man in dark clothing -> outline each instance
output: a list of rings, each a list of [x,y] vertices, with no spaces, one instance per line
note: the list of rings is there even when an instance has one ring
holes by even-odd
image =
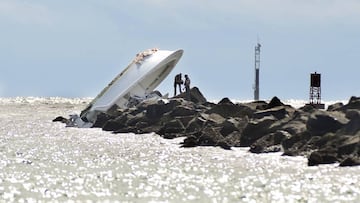
[[[176,75],[174,81],[174,95],[175,97],[177,93],[176,89],[178,85],[179,89],[180,94],[182,93],[181,86],[183,83],[182,78],[182,74],[180,73]]]
[[[184,85],[185,85],[186,96],[187,100],[191,101],[189,100],[191,100],[190,89],[190,80],[187,74],[185,76],[185,81]]]

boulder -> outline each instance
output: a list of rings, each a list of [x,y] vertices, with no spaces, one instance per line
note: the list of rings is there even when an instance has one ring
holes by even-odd
[[[264,101],[258,100],[260,101],[255,101],[247,103],[241,104],[244,105],[248,107],[252,110],[254,111],[252,112],[259,110],[264,110],[268,107],[268,103]]]
[[[258,139],[271,132],[269,132],[269,127],[277,120],[275,117],[271,116],[266,116],[268,117],[260,118],[262,119],[251,120],[248,124],[244,129],[240,140],[240,145],[244,147],[250,146],[250,145]]]
[[[197,125],[202,129],[192,133],[184,141],[183,146],[219,146],[225,149],[229,149],[233,146],[238,145],[240,136],[235,126],[237,125],[235,121],[235,123],[231,121],[226,120],[222,123],[215,121],[207,120],[200,122],[202,126]],[[198,118],[198,120],[204,120],[203,116],[208,114],[204,114],[204,115]],[[208,116],[210,117],[219,116],[216,114],[212,114]],[[198,122],[193,121],[193,125]]]
[[[283,155],[294,156],[302,155],[303,154],[303,150],[302,152],[301,149],[311,137],[308,132],[305,131],[305,132],[298,134],[293,134],[284,138],[284,139],[281,143],[282,147],[284,151]]]
[[[161,135],[160,132],[160,131],[163,127],[162,125],[158,124],[145,125],[147,126],[145,127],[146,126],[142,126],[141,127],[142,123],[140,123],[135,126],[141,133],[149,133],[154,132],[159,135]]]
[[[150,104],[145,108],[146,110],[146,112],[145,116],[151,120],[158,120],[163,116],[166,111],[165,104]]]
[[[135,116],[128,114],[124,113],[124,114],[120,116],[113,119],[108,120],[103,126],[102,129],[105,131],[117,131],[123,128],[126,128],[127,126],[127,121]]]
[[[98,114],[96,118],[96,120],[92,127],[95,128],[102,128],[107,122],[108,121],[115,118],[115,117],[105,113],[103,113],[102,112]]]
[[[338,152],[337,150],[338,156],[343,157],[347,155],[354,154],[358,154],[356,153],[360,152],[360,133],[356,134],[358,135],[352,136],[346,136],[346,139],[339,143]]]
[[[196,117],[198,116],[196,115],[197,116],[192,115],[191,116],[187,116],[177,117],[178,121],[179,119],[183,125],[183,127],[184,125],[186,129],[187,127],[192,120]]]
[[[280,106],[284,106],[284,105],[280,100],[279,98],[275,96],[275,98],[274,96],[266,107],[266,109],[269,109]]]
[[[234,105],[233,101],[232,103],[231,100],[228,98],[226,97],[222,99],[217,103],[220,104],[225,104]]]
[[[354,119],[359,119],[360,117],[360,109],[350,109],[345,112],[345,116],[346,118],[351,120]]]
[[[209,114],[214,113],[218,114],[225,118],[235,117],[239,117],[252,116],[252,115],[254,112],[250,107],[243,105],[238,105],[230,103],[221,103],[223,104],[219,104],[213,107],[209,110],[205,111],[205,113]]]
[[[170,116],[175,117],[192,116],[194,116],[199,112],[195,111],[197,110],[188,106],[187,106],[180,105],[176,107],[170,112]]]
[[[241,132],[237,131],[233,131],[233,132],[229,134],[221,140],[227,143],[230,147],[240,147],[240,142]]]
[[[324,149],[312,152],[308,158],[308,166],[315,166],[321,164],[330,164],[334,163],[338,161],[337,156],[336,149],[332,148],[326,148]]]
[[[227,150],[231,150],[232,145],[225,140],[221,140],[217,142],[215,146],[218,146],[222,148],[223,149]]]
[[[339,109],[339,110],[344,111],[345,111],[349,109],[355,109],[360,110],[360,97],[358,97],[352,96],[349,101],[348,104],[345,105],[340,108]]]
[[[227,119],[219,125],[221,126],[220,133],[225,137],[232,133],[232,132],[237,131],[241,132],[245,127],[247,123],[247,121],[239,120],[241,119],[229,118],[231,119]]]
[[[335,132],[344,126],[349,120],[345,118],[345,115],[339,112],[333,112],[317,111],[310,115],[310,116],[306,124],[307,129],[311,134],[315,136],[317,135],[321,135],[325,134],[329,132]]]
[[[157,105],[161,106],[165,105],[165,102],[161,99],[157,99],[153,98],[155,99],[147,99],[143,101],[142,101],[134,107],[131,108],[134,108],[136,110],[138,111],[134,113],[136,114],[145,110],[147,110],[148,107],[152,105]]]
[[[306,105],[298,109],[301,111],[307,113],[313,113],[319,111],[320,111],[320,110],[316,108],[312,105]]]
[[[291,136],[288,132],[280,130],[273,133],[268,134],[255,141],[250,147],[250,152],[257,153],[261,153],[276,152],[281,151],[282,148],[281,145],[280,145],[283,140],[290,137]]]
[[[169,121],[164,124],[163,128],[160,129],[158,133],[164,137],[165,138],[169,138],[169,139],[178,137],[183,136],[183,134],[185,130],[185,128],[181,121],[178,119],[174,119]]]
[[[211,114],[201,113],[196,116],[195,116],[190,120],[186,126],[185,133],[192,135],[194,133],[202,131],[205,126],[208,125],[214,126],[218,126],[225,121],[225,118],[217,114],[213,113]],[[183,120],[192,118],[190,117],[183,117],[178,119],[184,122]]]
[[[201,113],[200,116],[207,121],[205,122],[212,125],[219,125],[225,121],[226,119],[222,116],[216,113],[211,113],[209,114],[205,113]]]
[[[339,103],[332,104],[328,106],[327,111],[337,111],[342,107],[345,105],[341,102],[337,102]]]
[[[296,110],[292,108],[287,108],[284,106],[276,106],[278,107],[273,107],[273,108],[260,111],[258,111],[253,114],[253,118],[256,119],[260,119],[267,116],[272,116],[279,120],[284,119],[282,118],[288,117]]]
[[[270,132],[274,132],[281,131],[287,132],[287,136],[286,137],[283,141],[284,141],[292,144],[289,146],[284,146],[285,151],[286,150],[294,144],[294,142],[296,142],[300,140],[299,136],[301,136],[306,130],[306,117],[301,114],[300,112],[296,111],[294,113],[290,113],[290,116],[286,116],[286,117],[280,120],[277,120],[268,127],[268,131]],[[295,136],[294,139],[291,137]],[[277,108],[279,107],[274,107]]]
[[[336,134],[334,133],[326,133],[325,135],[317,136],[313,136],[310,138],[315,138],[311,141],[315,141],[310,143],[311,139],[310,140],[308,144],[311,145],[313,145],[318,148],[316,149],[326,148],[327,145],[331,145],[332,142],[338,138]]]
[[[69,122],[69,119],[65,118],[61,116],[59,116],[57,117],[51,121],[54,122],[58,122],[65,123],[65,124]]]
[[[306,131],[306,124],[301,121],[297,120],[292,120],[284,124],[281,128],[283,130],[287,132],[292,135],[295,135],[300,134]]]
[[[185,133],[189,134],[191,135],[201,131],[205,125],[205,124],[207,121],[207,119],[201,116],[197,116],[195,117],[191,120],[189,122],[187,126],[186,125]]]
[[[238,129],[236,128],[234,123],[226,120],[226,121],[221,124],[221,127],[220,132],[223,137],[225,137],[231,133],[235,131],[238,131]]]
[[[343,126],[337,133],[339,134],[346,135],[354,135],[360,132],[360,112],[359,110],[355,110],[351,109],[352,110],[347,110],[346,114],[346,118],[350,120],[350,121]]]
[[[136,126],[139,122],[148,123],[148,121],[147,117],[146,117],[144,112],[141,112],[133,116],[129,116],[127,121],[126,124],[128,126]]]
[[[118,129],[119,130],[113,131],[114,134],[123,133],[127,133],[142,134],[143,132],[143,131],[139,129],[134,126],[126,126],[126,127]]]
[[[168,111],[170,111],[174,109],[174,108],[178,106],[183,105],[190,103],[190,102],[184,99],[185,98],[177,97],[172,97],[174,98],[170,98],[168,104],[167,102],[166,106],[168,109]]]
[[[206,103],[202,103],[202,107],[203,105],[206,109],[210,109],[216,106],[218,104],[216,104],[212,102],[204,102]]]
[[[347,158],[340,162],[339,166],[343,167],[348,166],[359,166],[360,164],[360,159],[357,155],[357,157],[350,156],[352,157],[347,157]]]
[[[220,132],[220,128],[219,127],[209,126],[211,125],[204,127],[201,134],[199,135],[198,140],[198,145],[201,146],[216,146],[216,145],[219,141],[223,140],[223,137]]]
[[[181,147],[194,147],[198,146],[198,140],[197,136],[193,135],[186,137],[182,143],[180,144],[182,144]]]
[[[215,130],[211,130],[211,132],[208,128],[207,131],[207,132],[202,134],[198,137],[198,141],[197,145],[200,146],[216,146],[216,144],[219,140],[220,139],[216,139],[216,135],[220,135],[215,133],[219,132]]]
[[[199,104],[204,103],[207,101],[206,99],[197,87],[194,87],[190,89],[190,101],[194,103],[201,103]],[[186,100],[188,96],[186,92],[184,92],[174,97],[175,98],[182,98]]]

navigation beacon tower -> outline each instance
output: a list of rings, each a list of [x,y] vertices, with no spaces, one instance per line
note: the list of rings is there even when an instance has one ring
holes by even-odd
[[[260,45],[259,41],[255,47],[255,76],[254,93],[254,100],[257,101],[259,100],[259,79],[260,63],[260,53],[261,43]]]
[[[309,99],[310,101],[308,105],[310,105],[318,109],[324,109],[325,105],[321,103],[321,74],[320,74],[316,72],[310,74],[310,94]]]

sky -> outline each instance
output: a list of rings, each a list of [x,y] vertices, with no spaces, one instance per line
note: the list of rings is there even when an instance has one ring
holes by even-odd
[[[254,50],[257,43],[261,42],[260,89],[260,99],[266,100],[276,96],[282,99],[298,99],[309,100],[310,73],[317,72],[322,74],[322,100],[334,100],[347,99],[351,96],[360,96],[360,0],[354,0],[180,0],[65,0],[59,1],[37,0],[0,0],[0,97],[34,96],[45,97],[94,97],[119,73],[130,63],[138,52],[154,47],[166,50],[184,49],[184,55],[171,73],[157,88],[161,93],[173,92],[173,76],[179,72],[190,75],[191,86],[197,86],[208,100],[220,99],[226,97],[233,99],[253,99],[254,71]]]

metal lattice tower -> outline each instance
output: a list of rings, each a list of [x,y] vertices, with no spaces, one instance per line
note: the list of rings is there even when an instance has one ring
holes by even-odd
[[[257,44],[255,47],[255,76],[254,93],[254,100],[259,100],[259,80],[260,64],[260,51],[261,45],[262,44],[258,43]]]
[[[320,104],[321,102],[321,75],[315,72],[316,73],[312,73],[310,79],[310,94],[309,96],[310,104]]]
[[[321,74],[319,74],[315,72],[310,75],[310,86],[309,105],[319,109],[324,109],[325,105],[321,103]]]

